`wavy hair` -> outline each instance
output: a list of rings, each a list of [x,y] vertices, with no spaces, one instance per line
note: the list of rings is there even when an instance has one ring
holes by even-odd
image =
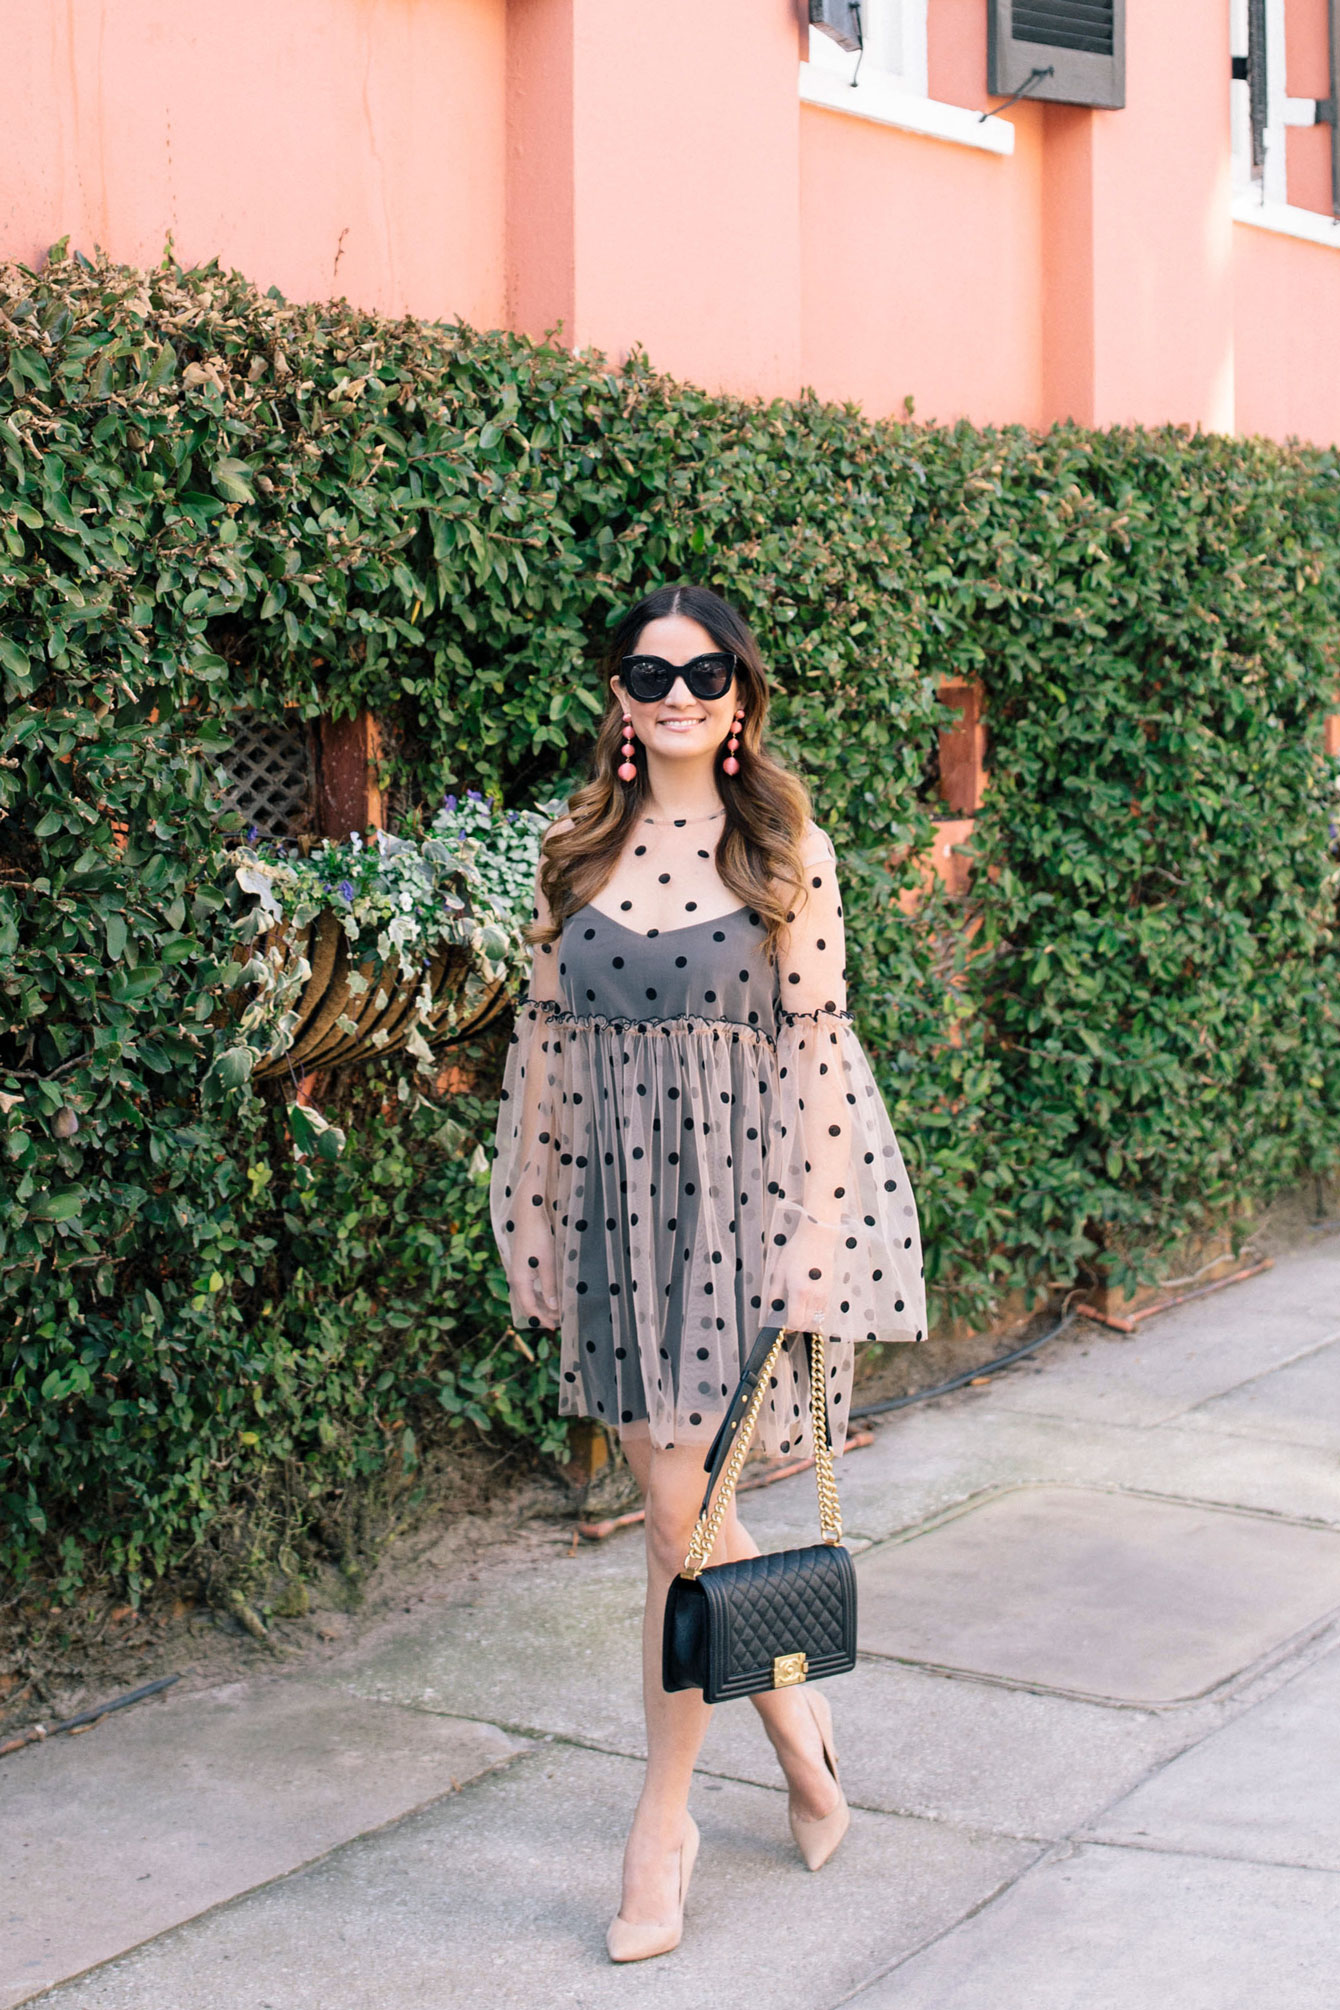
[[[604,662],[605,688],[626,655],[635,652],[643,630],[656,619],[678,613],[700,624],[718,648],[737,656],[735,695],[744,712],[738,775],[723,773],[724,743],[717,753],[715,776],[725,813],[714,860],[722,882],[765,922],[768,951],[775,955],[781,933],[803,899],[802,843],[811,807],[805,787],[767,752],[763,743],[769,703],[767,675],[756,640],[738,612],[715,592],[689,583],[657,588],[629,610],[613,632]],[[608,708],[597,734],[591,779],[571,797],[566,825],[554,827],[543,843],[540,884],[552,920],[531,930],[535,942],[554,941],[568,918],[595,898],[610,879],[648,796],[645,748],[635,742],[636,781],[625,785],[619,778],[622,710],[610,691]]]

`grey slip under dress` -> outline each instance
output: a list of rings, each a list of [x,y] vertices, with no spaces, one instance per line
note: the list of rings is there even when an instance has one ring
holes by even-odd
[[[645,899],[633,879],[620,918],[589,905],[568,919],[559,942],[536,954],[532,994],[518,1009],[500,1107],[493,1184],[493,1224],[510,1278],[518,1211],[541,1207],[552,1228],[560,1310],[560,1412],[648,1432],[657,1446],[711,1441],[760,1325],[788,1325],[783,1266],[802,1252],[804,1272],[826,1296],[830,1420],[835,1446],[843,1442],[857,1342],[922,1340],[926,1322],[916,1205],[883,1102],[844,1009],[842,914],[831,847],[816,830],[806,868],[807,897],[776,963],[767,957],[760,917],[739,906],[704,861],[703,832],[658,828],[628,863],[646,879]],[[810,1438],[803,1344],[789,1345],[764,1407],[756,1440],[767,1452],[805,1452]],[[699,896],[674,903],[687,917],[706,906],[719,911],[669,927],[645,927],[648,913],[667,914],[667,888]]]

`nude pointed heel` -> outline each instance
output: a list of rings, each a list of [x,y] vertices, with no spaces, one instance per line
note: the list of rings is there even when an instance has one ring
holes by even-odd
[[[617,1914],[608,1929],[607,1948],[611,1961],[618,1963],[644,1960],[672,1951],[679,1943],[682,1936],[684,1906],[699,1846],[699,1833],[692,1817],[686,1818],[686,1834],[679,1853],[680,1869],[677,1916],[670,1922],[630,1923]]]
[[[816,1819],[804,1819],[789,1810],[790,1828],[810,1872],[817,1871],[833,1854],[845,1836],[850,1823],[850,1811],[838,1779],[836,1753],[834,1748],[831,1709],[825,1697],[816,1693],[807,1697],[820,1733],[826,1765],[839,1791],[838,1805],[827,1815]]]

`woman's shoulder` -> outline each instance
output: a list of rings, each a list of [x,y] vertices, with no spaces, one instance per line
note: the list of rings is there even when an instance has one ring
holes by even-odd
[[[807,819],[800,841],[801,861],[804,866],[832,863],[836,860],[835,848],[827,833],[811,819]]]

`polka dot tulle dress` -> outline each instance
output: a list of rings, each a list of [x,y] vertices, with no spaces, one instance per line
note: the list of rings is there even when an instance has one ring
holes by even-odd
[[[856,1343],[924,1338],[924,1285],[915,1201],[887,1114],[845,1010],[843,923],[833,849],[813,827],[806,845],[806,895],[775,962],[766,954],[764,925],[718,879],[714,860],[719,821],[640,823],[610,885],[536,952],[531,994],[518,1011],[500,1109],[493,1187],[493,1224],[510,1275],[519,1214],[541,1208],[552,1228],[561,1317],[561,1411],[648,1433],[657,1446],[711,1441],[761,1325],[788,1325],[787,1272],[810,1279],[824,1298],[833,1442],[843,1442]],[[758,1441],[769,1453],[805,1451],[809,1434],[803,1343],[789,1346],[760,1419]]]

